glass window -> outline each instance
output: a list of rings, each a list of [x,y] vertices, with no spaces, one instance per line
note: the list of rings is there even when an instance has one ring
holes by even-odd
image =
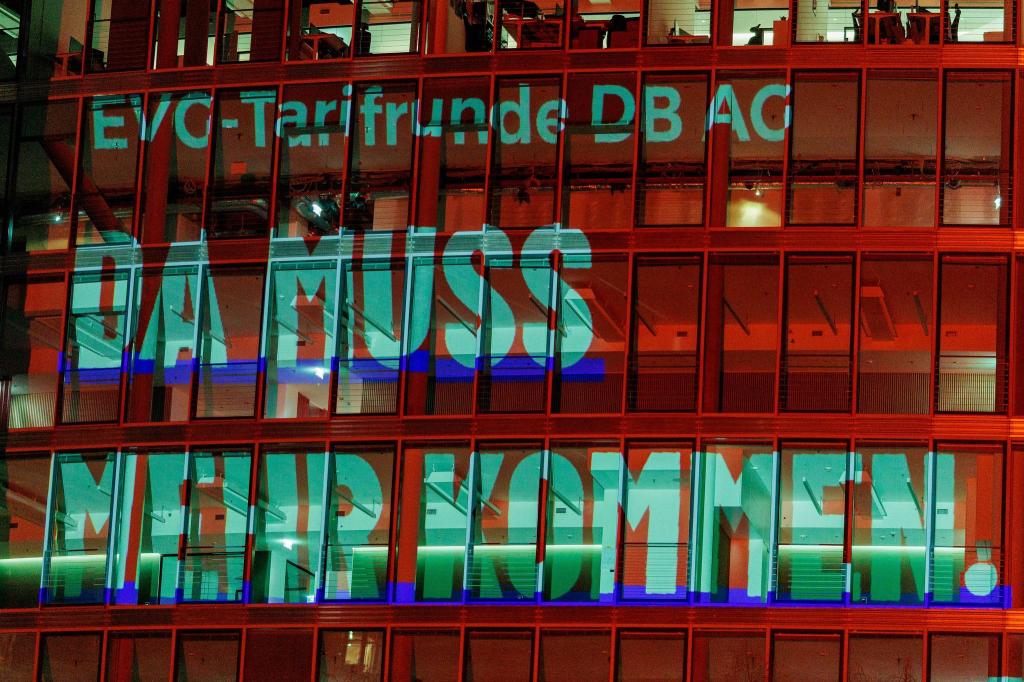
[[[409,556],[404,548],[415,552],[416,564],[412,576],[406,559],[400,559],[399,570],[398,601],[412,601],[412,595],[407,594],[411,577],[415,579],[415,601],[462,601],[471,497],[470,482],[472,453],[468,444],[433,444],[406,448],[403,457],[403,499],[408,501],[403,507],[399,528],[403,534],[399,557]],[[414,536],[417,544],[414,550],[410,545]]]
[[[372,231],[403,231],[409,226],[414,153],[413,124],[416,114],[416,87],[413,83],[387,82],[383,84],[360,84],[354,88],[354,118],[348,143],[349,171],[343,218],[344,227],[357,233]],[[400,0],[394,4],[395,12],[410,3]],[[361,4],[363,13],[369,11],[365,0]],[[392,6],[380,0],[380,5]]]
[[[1000,655],[999,634],[937,634],[931,636],[929,643],[929,679],[934,682],[975,681],[981,682],[993,679],[999,679]]]
[[[551,446],[548,475],[546,541],[544,560],[544,599],[552,601],[611,601],[615,590],[618,538],[619,505],[621,497],[622,455],[617,444],[609,443],[598,444],[562,443]],[[583,679],[590,677],[580,672]]]
[[[532,674],[533,662],[533,632],[529,630],[469,630],[465,637],[465,664],[463,670],[463,678],[468,682],[504,682],[508,680],[529,680]]]
[[[621,48],[635,48],[640,46],[640,11],[642,3],[636,0],[611,0],[607,2],[591,2],[574,4],[570,24],[571,48],[576,49]],[[689,19],[692,25],[693,9],[684,14],[684,20]],[[559,14],[559,7],[556,3],[555,15]],[[648,21],[649,29],[653,22]]]
[[[274,129],[268,124],[268,110],[272,117],[276,111],[276,90],[229,90],[218,92],[214,124],[216,132],[208,198],[209,204],[204,226],[210,238],[255,237],[265,236],[270,216],[269,201],[271,186]]]
[[[20,38],[22,21],[29,10],[28,6],[20,0],[3,0],[0,4],[0,16],[0,38],[3,42],[3,46],[0,50],[0,80],[10,80],[16,77],[21,42]]]
[[[858,445],[854,456],[852,538],[851,561],[852,565],[851,598],[855,603],[890,603],[923,604],[925,589],[926,535],[926,446],[876,445]]]
[[[142,97],[138,95],[93,97],[84,106],[80,165],[75,203],[77,212],[76,241],[77,245],[98,244],[119,244],[129,242],[132,234],[142,113]]]
[[[964,3],[961,10],[961,3],[955,1],[951,3],[947,0],[944,4],[945,42],[962,43],[982,42],[987,44],[995,42],[1012,42],[1014,37],[1015,12],[1013,4],[999,1],[988,3]]]
[[[66,680],[74,680],[84,682],[92,681],[100,682],[100,665],[102,633],[77,633],[45,634],[41,636],[39,666],[37,675],[39,682],[62,682]]]
[[[384,632],[380,630],[320,630],[320,636],[318,662],[318,679],[322,682],[377,682],[381,681],[384,652]]]
[[[935,499],[932,519],[934,539],[931,578],[931,592],[934,603],[1002,605],[1004,600],[1002,539],[1003,467],[1003,454],[1001,446],[967,445],[938,445],[935,457]]]
[[[669,682],[686,678],[686,632],[649,632],[619,631],[617,653],[618,659],[617,682]]]
[[[766,648],[764,633],[718,632],[698,632],[694,634],[693,652],[693,678],[712,682],[732,682],[737,679],[746,682],[754,682],[767,679]]]
[[[328,490],[330,495],[326,517],[326,550],[322,587],[322,598],[327,601],[370,600],[383,600],[386,596],[389,544],[392,515],[392,492],[395,453],[392,447],[336,448],[328,460]]]
[[[779,268],[777,255],[729,255],[711,255],[707,284],[706,327],[703,365],[704,375],[704,391],[703,406],[705,411],[752,413],[772,412],[774,408],[778,352]],[[678,297],[678,288],[672,295]]]
[[[711,41],[712,11],[712,3],[707,0],[691,3],[680,2],[679,0],[649,0],[646,7],[646,22],[645,41],[647,45],[657,44],[680,45],[707,44]]]
[[[143,451],[124,453],[121,466],[120,497],[115,506],[117,528],[113,550],[114,558],[112,601],[117,604],[175,604],[179,564],[178,559],[179,539],[182,526],[181,492],[185,471],[185,453],[179,452]]]
[[[1006,633],[1004,637],[1004,645],[1006,649],[1006,666],[1004,672],[1006,677],[1012,678],[1024,676],[1024,636],[1020,633]]]
[[[188,505],[182,551],[183,565],[179,571],[181,575],[181,593],[183,601],[237,602],[243,601],[243,573],[249,517],[249,491],[251,456],[248,451],[217,451],[193,452],[189,457],[187,497]]]
[[[344,164],[351,102],[338,96],[351,94],[351,86],[336,83],[286,86],[276,129],[280,137],[278,153],[278,177],[275,237],[313,237],[338,234],[343,200]]]
[[[468,598],[475,599],[534,600],[537,588],[537,543],[543,447],[538,444],[481,444],[473,455],[471,533],[466,587]]]
[[[174,679],[178,682],[210,682],[236,679],[238,675],[240,633],[232,631],[208,631],[202,632],[179,632],[176,637],[177,647],[175,667],[176,673]]]
[[[47,454],[22,457],[0,457],[0,584],[4,585],[0,593],[0,608],[32,608],[38,603],[46,523],[50,470],[50,458]],[[0,663],[3,662],[3,645],[0,643]],[[31,661],[28,668],[31,674]]]
[[[254,509],[254,553],[251,562],[252,601],[262,603],[311,603],[315,601],[317,580],[321,559],[321,539],[324,522],[325,472],[326,452],[301,449],[276,448],[262,453],[259,465],[256,503]]]
[[[50,604],[103,604],[105,597],[105,581],[108,537],[110,533],[115,469],[113,452],[83,454],[73,453],[57,454],[54,459],[50,506],[49,530],[43,580],[43,602]]]
[[[864,174],[864,194],[863,225],[871,227],[923,227],[935,225],[936,154],[938,115],[938,91],[936,73],[929,71],[869,71],[865,93]]]
[[[142,243],[164,243],[196,241],[200,239],[203,226],[202,218],[204,197],[207,183],[207,159],[209,148],[212,100],[209,93],[198,91],[182,93],[159,93],[150,96],[147,111],[151,120],[146,133],[145,174],[140,201]],[[191,1],[190,6],[199,4]]]
[[[852,72],[806,72],[795,74],[793,90],[793,125],[790,140],[788,223],[794,225],[854,225],[856,221],[856,205],[858,173],[859,74]],[[839,9],[826,12],[845,15],[848,10]],[[802,9],[808,0],[803,0],[800,4]]]
[[[484,298],[482,353],[479,363],[477,410],[481,412],[544,412],[547,403],[546,373],[549,363],[551,341],[548,326],[549,309],[551,304],[552,272],[549,259],[523,256],[518,259],[508,256],[498,256],[486,260],[487,289]]]
[[[611,641],[608,632],[570,631],[547,630],[540,632],[538,682],[569,682],[573,680],[595,680],[609,678]]]
[[[943,412],[1005,412],[1007,399],[1008,364],[1007,360],[1008,264],[1004,257],[974,256],[970,257],[944,256],[940,262],[940,287],[937,398],[936,410]]]
[[[633,303],[632,338],[630,364],[629,409],[636,411],[694,411],[697,406],[699,323],[701,299],[701,256],[638,256],[636,260]]]
[[[7,428],[13,429],[52,426],[55,414],[61,352],[62,322],[63,311],[66,304],[66,284],[61,278],[9,282],[6,287],[3,326],[0,337],[4,351],[0,360],[4,376],[10,377],[10,403]]]
[[[251,417],[255,410],[261,321],[264,266],[221,267],[215,266],[206,270],[202,299],[198,338],[199,342],[195,407],[196,418],[235,417]]]
[[[136,327],[129,384],[127,420],[139,422],[183,421],[188,420],[194,356],[196,311],[199,282],[197,267],[171,267],[155,272],[137,274],[135,288]]]
[[[788,411],[846,412],[850,409],[851,397],[853,290],[853,258],[847,255],[825,256],[792,255],[786,259],[786,340],[782,361],[780,393],[781,408]]]
[[[907,682],[922,682],[923,643],[921,638],[909,636],[865,634],[850,634],[848,642],[848,679],[852,681],[879,679],[889,679]]]
[[[203,66],[212,65],[216,33],[218,0],[156,0],[157,12],[154,35],[154,66],[158,69]]]
[[[847,452],[843,444],[795,444],[783,447],[781,455],[776,598],[781,601],[811,601],[834,602],[841,601],[846,589],[846,566],[844,559],[846,504]]]
[[[838,634],[795,634],[784,633],[773,636],[772,669],[772,682],[826,682],[831,680],[839,682],[842,653],[842,637]]]
[[[421,0],[360,0],[356,40],[356,55],[414,53],[419,49],[422,7]]]
[[[1010,225],[1011,205],[1009,188],[1012,160],[1013,87],[1011,74],[1007,72],[972,73],[968,72],[950,72],[946,77],[944,112],[941,225]]]
[[[628,262],[623,258],[570,254],[562,259],[556,302],[555,365],[552,410],[562,413],[621,413],[622,405],[627,319]]]
[[[718,45],[748,45],[752,46],[773,45],[786,47],[790,45],[792,27],[789,20],[789,3],[782,0],[772,0],[766,3],[757,3],[746,0],[733,0],[731,9],[728,3],[722,6],[719,18],[718,37]]]
[[[770,581],[773,533],[773,497],[776,486],[775,458],[772,444],[704,443],[701,488],[696,514],[699,543],[697,551],[695,584],[691,588],[701,602],[766,603]]]
[[[413,278],[408,327],[409,369],[405,377],[407,393],[405,407],[407,414],[465,414],[473,412],[474,398],[473,385],[477,352],[477,312],[480,304],[482,280],[469,254],[436,260],[423,258],[414,260],[412,264]]]
[[[564,138],[563,204],[562,225],[588,231],[603,229],[625,230],[631,228],[633,203],[632,192],[635,147],[634,132],[636,105],[636,73],[620,74],[575,74],[567,81],[567,116]]]
[[[403,315],[405,296],[405,263],[364,259],[357,261],[345,261],[342,283],[343,293],[340,298],[337,362],[337,390],[334,412],[341,414],[396,414],[398,407],[399,373],[402,355]]]
[[[925,2],[906,5],[901,13],[897,0],[877,0],[873,3],[869,2],[868,29],[868,43],[882,45],[911,43],[920,44],[938,44],[940,31],[938,21],[940,17],[941,8],[936,0],[925,0]],[[859,24],[861,17],[859,13],[855,21]]]
[[[643,226],[681,225],[698,226],[704,222],[704,192],[706,171],[705,130],[702,122],[706,115],[709,85],[707,74],[645,74],[641,104],[639,158],[637,162],[636,224]],[[649,21],[655,21],[656,4],[671,4],[681,12],[691,12],[694,5],[680,3],[675,0],[649,0]]]
[[[712,173],[712,189],[711,226],[771,228],[781,226],[783,212],[783,171],[786,131],[790,122],[789,86],[782,75],[744,76],[726,74],[720,77],[707,119],[707,127],[712,130],[712,151],[718,170]],[[766,9],[776,17],[779,10]]]
[[[133,0],[110,0],[110,2],[94,2],[89,28],[90,42],[90,59],[86,61],[90,71],[108,71],[145,70],[147,62],[147,41],[150,28],[150,4]]]
[[[481,229],[486,217],[486,172],[489,135],[490,78],[428,79],[424,81],[422,103],[419,116],[421,130],[417,202],[415,227],[446,232]],[[477,8],[483,9],[484,4],[478,0],[470,5],[472,14],[479,14]],[[442,7],[450,12],[451,4]]]
[[[102,66],[102,56],[91,50],[86,55],[86,32],[89,16],[89,3],[69,2],[62,0],[39,0],[31,3],[31,17],[28,23],[27,59],[25,63],[28,68],[26,74],[32,81],[83,75],[83,62],[88,60],[91,72]]]
[[[795,40],[799,43],[838,43],[847,42],[862,43],[860,24],[862,16],[860,1],[855,0],[831,2],[824,6],[819,6],[817,2],[810,0],[799,0],[796,4],[795,27]]]
[[[32,682],[35,659],[35,644],[36,636],[34,632],[8,632],[0,634],[0,666],[9,682]]]
[[[73,275],[70,309],[67,318],[67,339],[63,360],[62,423],[110,422],[118,420],[120,385],[129,297],[130,275],[128,270],[114,271]]]
[[[221,32],[220,37],[220,52],[218,60],[222,63],[279,61],[281,52],[281,39],[283,15],[283,4],[277,0],[225,0],[221,8],[222,15],[220,19]]]
[[[337,263],[333,261],[307,263],[276,263],[272,267],[268,310],[266,352],[267,364],[264,414],[270,418],[302,418],[323,416],[329,413],[331,365],[335,350],[335,318],[337,314]]]
[[[458,679],[460,637],[457,631],[399,631],[394,632],[391,637],[390,668],[389,679],[395,682],[447,682]]]
[[[318,0],[294,0],[291,4],[291,10],[288,14],[286,57],[289,61],[336,59],[349,56],[353,42],[352,31],[355,9],[354,3],[349,0],[323,1]]]
[[[634,444],[627,447],[622,558],[622,597],[629,599],[686,599],[688,588],[691,472],[692,446],[688,444]]]
[[[860,308],[858,376],[858,411],[869,413],[906,413],[927,414],[930,409],[930,384],[934,335],[933,260],[929,257],[920,257],[888,255],[866,256],[861,259]]]
[[[565,117],[565,104],[561,97],[561,78],[550,78],[516,79],[508,78],[499,80],[496,87],[497,104],[493,116],[494,137],[489,184],[488,215],[487,223],[500,228],[534,228],[555,223],[558,146],[557,132]],[[530,132],[535,121],[540,121],[536,136]],[[500,4],[504,8],[520,0],[505,0]],[[544,24],[542,20],[530,19],[524,21]]]
[[[246,651],[244,665],[245,669],[244,678],[247,682],[276,682],[280,680],[309,680],[312,672],[312,661],[309,655],[313,642],[313,629],[281,629],[249,629],[246,633]]]
[[[26,252],[67,249],[71,222],[71,194],[76,158],[78,119],[78,101],[72,100],[37,104],[28,104],[22,107],[17,142],[17,170],[14,180],[14,191],[10,208],[11,221],[9,249],[13,252]]]
[[[499,47],[503,49],[531,49],[556,48],[562,45],[562,36],[564,25],[564,9],[557,0],[498,0],[499,34]],[[637,46],[638,32],[638,22],[634,21],[633,46]],[[624,29],[621,42],[629,42],[630,37]],[[620,29],[626,28],[620,24]]]
[[[15,129],[15,114],[14,103],[10,103],[4,106],[0,106],[0,200],[4,209],[0,214],[0,219],[4,220],[7,226],[7,215],[10,207],[9,182],[11,160],[14,154],[14,141],[12,136]],[[5,24],[10,18],[10,11],[4,1],[0,0],[0,42],[4,42],[0,49],[0,81],[5,80],[4,71],[5,62],[4,54],[11,46],[4,41],[10,40]]]
[[[111,632],[107,635],[106,679],[110,680],[123,679],[130,679],[134,682],[166,682],[171,668],[171,634],[167,632],[138,631],[129,633]]]

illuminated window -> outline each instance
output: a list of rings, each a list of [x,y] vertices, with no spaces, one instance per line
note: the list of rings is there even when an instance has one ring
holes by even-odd
[[[947,43],[1008,43],[1014,40],[1016,17],[1016,4],[999,0],[983,3],[964,3],[943,1],[945,39]]]
[[[565,7],[557,0],[497,0],[498,47],[502,49],[533,49],[556,48],[562,46],[565,18]],[[634,25],[633,46],[637,45],[637,34]],[[623,31],[622,41],[628,42],[630,38]]]
[[[220,29],[220,49],[218,61],[222,63],[280,61],[283,3],[278,0],[225,0],[221,6]]]
[[[852,565],[851,598],[855,603],[889,603],[922,604],[925,595],[927,470],[925,446],[872,445],[858,445],[854,456],[852,537],[851,560]]]
[[[326,1],[314,0],[291,0],[287,23],[287,34],[286,57],[289,61],[304,61],[337,59],[349,56],[353,42],[352,27],[355,14],[355,4],[349,0]]]
[[[43,602],[49,604],[103,604],[105,597],[105,581],[108,538],[111,530],[112,494],[114,487],[114,452],[80,454],[74,453],[57,454],[54,459],[50,506],[49,530],[43,577]]]
[[[785,339],[780,390],[781,409],[789,411],[824,411],[844,412],[850,409],[851,400],[853,287],[853,258],[847,255],[819,256],[791,255],[786,260],[786,276]]]
[[[153,58],[155,68],[161,69],[212,65],[216,40],[217,13],[219,0],[156,0],[156,11]]]
[[[392,491],[395,454],[391,447],[336,448],[328,459],[328,506],[326,516],[326,541],[322,587],[323,599],[328,601],[383,600],[386,596],[389,544],[392,513]]]
[[[707,285],[705,348],[703,357],[704,389],[703,407],[705,411],[749,413],[772,412],[774,408],[778,347],[779,271],[777,255],[723,255],[711,256]],[[667,300],[679,300],[677,290]],[[691,344],[696,349],[696,338]]]
[[[546,541],[544,560],[544,599],[552,601],[611,601],[615,590],[616,576],[616,552],[618,544],[618,512],[623,461],[621,452],[616,444],[561,443],[552,445],[548,473]]]
[[[210,134],[211,98],[208,93],[195,91],[184,93],[161,93],[150,96],[147,109],[154,120],[146,134],[145,173],[141,198],[141,235],[143,243],[160,243],[198,241],[201,235],[204,195],[207,182],[207,158]],[[165,113],[158,123],[157,116],[161,110]]]
[[[267,377],[264,414],[272,418],[318,417],[330,413],[331,362],[335,352],[335,319],[337,315],[337,261],[276,264],[271,271],[271,287],[267,318]]]
[[[114,557],[112,602],[118,604],[169,604],[175,602],[179,563],[178,558],[179,538],[183,522],[181,500],[186,455],[182,452],[141,451],[125,453],[121,463],[120,498],[116,501],[115,516],[117,526],[113,551]]]
[[[699,320],[701,292],[701,261],[699,256],[659,257],[643,256],[637,258],[633,294],[632,344],[630,362],[629,407],[635,411],[693,411],[696,407],[698,368]]]
[[[940,262],[940,286],[937,397],[936,410],[943,412],[963,412],[1000,413],[1005,411],[1007,398],[1008,362],[1007,357],[1008,261],[1002,256],[943,256]]]
[[[622,597],[629,599],[686,599],[688,591],[692,445],[645,444],[629,446],[627,450],[622,557]]]
[[[192,371],[195,354],[195,330],[199,288],[198,270],[194,267],[168,268],[154,273],[138,274],[135,285],[136,329],[129,386],[127,420],[140,422],[185,421],[189,418]]]
[[[889,255],[866,256],[861,259],[860,307],[858,377],[858,411],[869,413],[907,413],[928,414],[930,407],[930,384],[934,338],[933,260],[929,258]]]
[[[702,473],[700,495],[696,506],[698,537],[696,576],[692,588],[701,602],[762,603],[767,601],[772,568],[772,507],[776,486],[773,446],[769,444],[748,444],[706,443],[702,455]]]
[[[254,511],[254,553],[251,560],[252,601],[264,603],[311,603],[315,601],[317,580],[321,561],[321,540],[324,523],[324,494],[326,453],[311,449],[275,449],[261,453]]]
[[[704,126],[700,123],[707,114],[708,78],[706,74],[678,74],[674,75],[646,74],[643,81],[642,98],[640,102],[640,157],[637,162],[636,223],[641,226],[681,225],[700,226],[704,218],[704,193],[706,169]],[[658,0],[650,0],[652,9]],[[685,7],[689,10],[694,6],[687,3]]]
[[[923,227],[935,225],[936,158],[938,89],[936,74],[931,71],[869,71],[866,85],[865,102],[863,225],[873,227]]]
[[[790,142],[788,213],[788,225],[854,225],[856,220],[856,205],[858,174],[859,77],[857,73],[797,72],[793,80],[793,120]],[[801,8],[809,0],[800,0]]]
[[[142,112],[142,99],[140,95],[95,97],[87,101],[83,109],[82,149],[75,202],[77,214],[76,241],[77,245],[128,243],[132,235]]]
[[[10,405],[7,426],[12,429],[51,426],[54,422],[61,353],[61,322],[66,299],[66,286],[62,279],[8,282],[5,294],[4,325],[0,337],[4,351],[0,362],[5,376],[10,377]]]
[[[92,2],[92,13],[89,29],[91,44],[90,57],[86,62],[89,71],[104,71],[108,72],[145,69],[147,62],[147,40],[150,27],[150,3],[135,0],[111,0],[107,2]]]
[[[708,0],[701,0],[691,3],[678,0],[649,0],[646,7],[645,44],[650,45],[662,44],[679,45],[707,44],[711,43],[712,3]]]
[[[935,456],[935,497],[931,520],[934,537],[930,590],[933,602],[950,604],[1001,605],[1005,594],[1000,579],[1004,575],[1002,547],[1003,453],[1001,446],[967,445],[938,445]]]
[[[799,43],[837,43],[848,42],[859,43],[863,42],[861,23],[863,13],[861,0],[839,0],[820,5],[814,0],[798,0],[796,4],[795,25],[795,40]]]
[[[415,259],[412,264],[413,279],[409,317],[407,346],[409,350],[408,369],[406,376],[406,413],[411,414],[467,414],[473,411],[473,386],[477,352],[477,318],[482,282],[471,255],[435,260],[431,259]]]
[[[315,237],[336,234],[339,228],[343,203],[344,163],[351,103],[346,99],[339,103],[338,97],[351,92],[351,85],[332,84],[296,85],[286,87],[280,111],[279,134],[277,202],[274,237]]]
[[[414,53],[419,50],[422,6],[421,0],[360,0],[355,42],[357,55]]]
[[[19,129],[16,142],[17,152],[17,169],[13,183],[13,194],[9,210],[11,222],[9,249],[13,252],[26,252],[67,249],[70,234],[71,218],[71,194],[75,165],[78,105],[77,101],[58,101],[45,104],[28,104],[21,109]]]
[[[6,457],[0,460],[0,554],[0,608],[32,608],[38,603],[46,526],[47,502],[49,489],[50,459],[49,455],[33,455],[22,457]],[[4,661],[0,653],[0,665]]]
[[[847,568],[844,562],[844,548],[846,509],[847,453],[845,446],[837,444],[807,444],[783,447],[781,455],[778,536],[778,559],[776,597],[781,601],[811,601],[834,602],[841,601],[846,588]]]
[[[187,486],[188,506],[184,529],[183,564],[179,570],[181,583],[181,599],[185,601],[238,602],[243,600],[243,573],[250,504],[249,495],[251,456],[247,451],[217,450],[190,453]]]
[[[1012,152],[1013,88],[1011,74],[1006,72],[973,73],[969,72],[952,72],[946,75],[944,112],[941,219],[941,225],[1009,225],[1011,216],[1010,176],[1013,156]]]
[[[62,423],[110,422],[117,420],[119,412],[120,383],[125,341],[125,328],[129,312],[129,298],[130,274],[127,270],[77,274],[73,276],[70,309],[67,316],[67,338],[63,360]]]
[[[358,262],[345,262],[338,315],[340,325],[338,335],[336,400],[334,411],[341,414],[393,414],[397,412],[399,377],[402,348],[405,270],[400,263],[363,259]]]
[[[731,8],[728,3],[722,6],[719,18],[718,41],[719,45],[749,45],[754,46],[771,45],[787,47],[791,44],[792,25],[789,19],[789,3],[781,0],[771,0],[766,3],[752,3],[741,0],[733,0]]]
[[[380,630],[320,630],[318,674],[322,682],[377,682],[381,681],[384,653],[384,632]]]

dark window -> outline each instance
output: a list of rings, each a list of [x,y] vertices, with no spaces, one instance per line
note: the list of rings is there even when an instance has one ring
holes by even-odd
[[[221,6],[220,29],[220,51],[218,60],[222,63],[279,61],[281,52],[282,23],[284,3],[279,0],[226,0]]]
[[[966,680],[986,680],[999,678],[1000,657],[999,636],[995,634],[937,634],[931,636],[929,643],[929,670],[928,679],[934,682],[952,682]]]
[[[449,682],[458,678],[459,660],[459,633],[454,631],[395,631],[391,638],[390,679],[396,682]]]
[[[166,682],[171,668],[171,634],[167,632],[138,631],[132,633],[110,632],[107,637],[106,680],[129,679],[135,682]]]
[[[38,676],[39,682],[61,682],[68,680],[87,682],[91,680],[98,682],[100,678],[100,663],[102,635],[98,633],[76,633],[72,634],[43,634],[40,646],[40,654]]]
[[[532,49],[555,48],[562,46],[565,16],[564,8],[558,0],[498,0],[499,37],[498,44],[501,49]],[[638,33],[637,28],[638,22],[634,22],[633,47],[637,45]],[[625,42],[629,42],[629,38],[624,30],[621,39]]]
[[[611,641],[608,632],[568,631],[547,630],[540,633],[540,655],[538,674],[538,682],[569,682],[575,680],[592,680],[607,679],[609,675]]]
[[[923,643],[921,638],[908,636],[863,634],[850,634],[848,646],[848,679],[852,681],[876,679],[886,679],[901,680],[905,682],[922,682]]]
[[[44,280],[8,282],[6,289],[3,327],[0,337],[4,351],[0,359],[3,375],[10,379],[10,403],[7,426],[12,429],[51,426],[55,416],[62,337],[61,322],[66,300],[66,284],[62,279]]]
[[[212,65],[216,31],[218,0],[157,0],[154,39],[154,56],[155,68],[174,68]]]
[[[93,2],[91,22],[89,26],[91,51],[87,64],[89,71],[115,71],[138,70],[146,68],[147,62],[148,38],[150,27],[150,3],[137,0],[111,0],[106,2]]]
[[[693,677],[711,682],[731,682],[737,680],[753,682],[767,679],[766,652],[765,635],[760,633],[733,633],[701,632],[694,633],[693,652]]]
[[[232,631],[208,631],[204,632],[178,632],[177,637],[177,647],[175,667],[177,682],[184,682],[233,680],[237,678],[238,666],[240,633]]]
[[[617,650],[618,659],[617,682],[669,682],[686,678],[686,634],[682,632],[644,632],[620,631]]]
[[[529,680],[532,674],[533,660],[533,632],[529,630],[480,630],[466,632],[464,679],[468,682],[504,682],[508,680]]]
[[[319,0],[292,0],[289,6],[286,55],[289,61],[339,59],[350,55],[353,42],[352,30],[355,14],[355,4],[350,0],[323,1]]]
[[[29,632],[7,632],[0,634],[0,670],[4,671],[5,679],[9,682],[32,682],[35,654],[35,633]]]
[[[842,650],[842,639],[840,635],[824,634],[776,634],[773,639],[772,664],[772,682],[839,682]]]
[[[313,631],[306,629],[250,629],[246,633],[245,681],[250,682],[276,682],[280,680],[309,680],[312,672],[311,652],[313,643]]]
[[[0,583],[5,587],[0,593],[0,608],[32,608],[38,603],[46,520],[46,509],[49,486],[50,456],[33,455],[25,457],[9,457],[0,459]],[[4,649],[0,644],[0,663]],[[20,645],[16,641],[12,646]]]

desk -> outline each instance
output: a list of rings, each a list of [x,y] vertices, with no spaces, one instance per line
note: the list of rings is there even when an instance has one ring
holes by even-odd
[[[316,33],[302,35],[302,55],[304,59],[316,60],[340,58],[346,56],[348,52],[348,47],[342,38],[329,33]]]
[[[710,43],[710,37],[706,35],[668,35],[666,39],[668,44],[673,45],[706,44]]]
[[[553,19],[525,18],[514,15],[506,14],[501,18],[501,29],[512,37],[518,48],[536,48],[561,47],[561,30],[563,22],[561,17]]]
[[[885,12],[869,12],[868,17],[868,42],[874,44],[880,44],[884,42],[888,44],[899,44],[905,41],[905,34],[899,13]]]
[[[907,38],[917,44],[937,44],[940,30],[940,26],[941,14],[936,12],[913,12],[907,14]]]

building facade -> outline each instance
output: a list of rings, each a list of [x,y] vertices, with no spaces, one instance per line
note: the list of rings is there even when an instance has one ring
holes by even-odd
[[[3,230],[0,354],[0,678],[7,680],[1012,680],[1024,675],[1024,243],[1020,239],[1021,56],[1018,5],[1001,1],[698,0],[0,0],[0,202]]]

